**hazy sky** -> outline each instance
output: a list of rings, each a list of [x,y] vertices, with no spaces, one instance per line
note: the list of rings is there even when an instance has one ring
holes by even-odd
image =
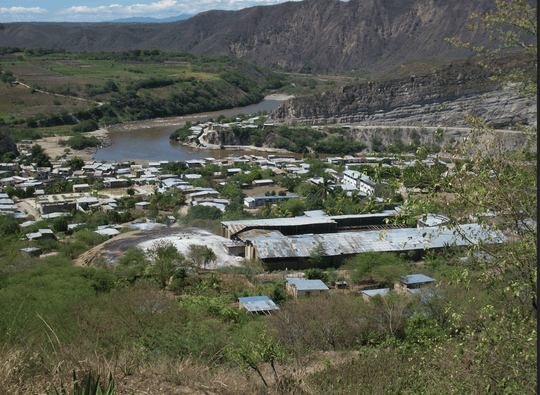
[[[38,21],[93,22],[105,21],[123,18],[138,17],[166,18],[184,14],[195,14],[209,10],[236,10],[259,5],[270,5],[282,3],[287,0],[198,0],[194,1],[184,0],[162,0],[137,2],[137,0],[0,0],[0,22]]]

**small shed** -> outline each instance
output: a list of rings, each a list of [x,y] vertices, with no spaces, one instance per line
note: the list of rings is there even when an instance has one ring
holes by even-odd
[[[254,314],[268,314],[270,311],[279,310],[279,307],[267,296],[254,296],[250,297],[239,297],[239,308],[241,309],[245,308],[247,312]]]
[[[31,256],[36,257],[40,256],[41,252],[40,248],[34,247],[29,247],[27,248],[22,248],[21,251],[26,253],[30,255]]]
[[[289,293],[296,298],[299,296],[310,296],[317,295],[328,292],[329,288],[319,279],[313,280],[302,279],[296,278],[287,278],[287,283],[286,288],[288,293]]]
[[[417,289],[431,284],[435,282],[436,280],[430,277],[426,276],[422,274],[414,274],[401,277],[400,282],[394,284],[394,289],[402,295],[410,295],[410,289]]]
[[[382,288],[382,289],[362,290],[361,292],[362,296],[365,301],[369,301],[371,297],[378,295],[382,297],[387,295],[387,293],[391,290],[388,288]]]
[[[55,237],[53,231],[50,229],[39,229],[39,233],[41,234],[41,238],[48,239],[54,239]]]
[[[88,184],[76,184],[74,185],[73,186],[73,190],[75,193],[80,192],[86,191],[90,191],[91,186]]]

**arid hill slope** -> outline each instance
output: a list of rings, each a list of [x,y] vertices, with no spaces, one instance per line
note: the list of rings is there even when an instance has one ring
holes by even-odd
[[[465,40],[493,46],[483,34],[469,32],[466,28],[471,12],[484,12],[494,7],[493,0],[466,1],[427,0],[353,0],[346,2],[331,0],[311,0],[299,2],[289,2],[273,6],[259,6],[236,11],[207,11],[184,21],[156,24],[120,24],[104,26],[64,26],[56,24],[7,23],[0,32],[0,46],[63,48],[76,51],[102,51],[160,48],[164,50],[184,50],[207,55],[231,55],[244,58],[263,66],[278,65],[290,71],[318,71],[343,69],[370,70],[390,69],[408,61],[435,57],[448,59],[467,55],[464,50],[451,47],[443,39],[447,37],[458,36]]]

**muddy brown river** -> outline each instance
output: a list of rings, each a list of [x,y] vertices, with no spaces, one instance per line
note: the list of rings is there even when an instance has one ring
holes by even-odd
[[[100,149],[93,155],[96,160],[114,161],[127,159],[183,161],[208,157],[225,157],[232,153],[239,154],[250,154],[261,155],[261,151],[200,150],[187,147],[182,145],[178,142],[169,140],[169,135],[188,121],[201,121],[211,118],[216,118],[221,114],[228,117],[242,113],[252,114],[265,110],[269,112],[277,108],[282,100],[266,100],[251,106],[185,116],[125,123],[110,127],[108,135],[111,145]]]

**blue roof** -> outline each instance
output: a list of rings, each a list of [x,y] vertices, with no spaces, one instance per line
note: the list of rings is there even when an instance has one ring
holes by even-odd
[[[264,311],[279,310],[279,307],[271,300],[270,300],[268,296],[254,296],[250,297],[242,297],[238,299],[243,305],[243,306],[247,311],[252,312]]]
[[[436,280],[430,277],[426,276],[422,274],[414,274],[412,275],[402,276],[404,284],[414,284],[432,282],[436,281]]]
[[[385,296],[390,290],[389,288],[384,288],[380,289],[366,290],[360,291],[363,293],[369,296],[370,297],[377,295]]]
[[[270,300],[268,296],[253,296],[249,297],[240,297],[238,298],[240,302],[244,303],[247,302],[253,302],[266,301]]]
[[[319,279],[313,280],[302,279],[296,278],[287,278],[287,282],[295,286],[297,290],[304,291],[304,290],[308,291],[313,290],[326,290],[330,289]]]

